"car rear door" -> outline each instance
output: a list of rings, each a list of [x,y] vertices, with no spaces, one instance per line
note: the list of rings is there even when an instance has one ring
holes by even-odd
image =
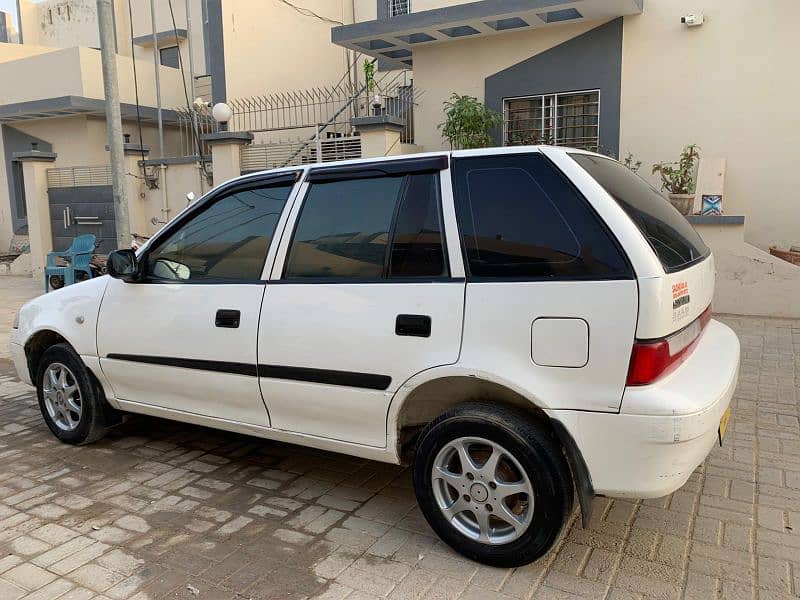
[[[258,357],[261,388],[270,412],[273,428],[378,447],[386,444],[386,417],[391,396],[411,376],[426,369],[457,362],[460,348],[465,284],[460,260],[449,260],[458,249],[451,204],[442,207],[442,197],[450,198],[446,156],[312,169],[299,193],[302,200],[295,203],[263,301],[258,340]],[[448,184],[443,194],[441,182]]]

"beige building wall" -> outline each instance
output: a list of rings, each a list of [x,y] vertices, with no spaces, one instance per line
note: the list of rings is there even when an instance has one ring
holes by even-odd
[[[0,43],[0,63],[16,60],[54,51],[54,49],[49,47],[35,45],[11,43]]]
[[[421,97],[415,112],[415,142],[427,151],[449,148],[436,126],[444,120],[443,103],[454,93],[471,95],[484,100],[484,82],[486,77],[594,28],[603,23],[596,21],[500,35],[421,46],[414,49],[414,85]]]
[[[278,0],[223,0],[223,31],[226,72],[227,98],[232,99],[336,84],[346,72],[348,50],[330,43],[331,29],[337,22],[352,23],[352,0],[303,0],[297,4],[333,22],[301,14]]]
[[[625,18],[621,112],[621,153],[632,152],[645,164],[640,172],[649,177],[650,166],[656,161],[675,160],[684,144],[698,143],[704,156],[727,158],[724,203],[725,213],[746,215],[746,240],[765,250],[771,244],[800,244],[800,193],[797,186],[797,134],[800,130],[800,112],[797,107],[800,94],[800,40],[796,25],[800,17],[800,4],[795,0],[776,0],[753,2],[746,0],[706,0],[699,4],[690,0],[653,0],[646,2],[643,15]],[[680,15],[703,9],[707,20],[703,26],[689,29],[680,23]]]
[[[0,61],[0,81],[13,81],[16,85],[0,87],[0,104],[14,103],[72,95],[100,99],[104,98],[100,51],[89,48],[78,47],[39,53],[15,60]],[[168,67],[160,67],[162,91],[162,103],[165,108],[184,106],[185,102],[179,71]],[[156,106],[155,77],[152,63],[137,60],[137,74],[140,104],[148,106]],[[125,56],[117,56],[119,86],[121,102],[135,103],[133,68],[131,59]]]

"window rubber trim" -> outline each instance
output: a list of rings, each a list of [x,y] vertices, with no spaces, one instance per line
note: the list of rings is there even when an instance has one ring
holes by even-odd
[[[370,164],[356,164],[328,167],[319,167],[310,170],[306,176],[305,181],[311,183],[321,183],[345,180],[372,178],[391,176],[401,176],[415,174],[437,172],[448,169],[449,163],[448,155],[430,157],[412,158],[377,162]]]

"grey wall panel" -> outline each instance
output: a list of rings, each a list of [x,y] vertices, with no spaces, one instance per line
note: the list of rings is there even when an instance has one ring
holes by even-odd
[[[485,83],[485,100],[486,106],[502,113],[504,98],[551,93],[596,89],[600,89],[599,139],[603,151],[619,154],[619,142],[623,18],[620,17],[486,78]],[[493,139],[498,145],[502,144],[502,128],[492,131]]]
[[[4,159],[7,178],[14,234],[27,234],[27,218],[23,215],[18,214],[17,205],[17,195],[13,172],[12,161],[14,152],[24,152],[32,150],[32,143],[38,143],[38,150],[45,152],[53,152],[52,144],[39,138],[27,134],[7,125],[1,125],[4,151]]]

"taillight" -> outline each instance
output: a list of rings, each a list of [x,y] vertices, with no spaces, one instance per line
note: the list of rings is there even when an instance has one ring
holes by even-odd
[[[667,337],[653,340],[635,341],[633,346],[626,385],[631,386],[647,385],[675,369],[691,353],[701,334],[711,318],[711,305],[697,319],[679,331]]]

